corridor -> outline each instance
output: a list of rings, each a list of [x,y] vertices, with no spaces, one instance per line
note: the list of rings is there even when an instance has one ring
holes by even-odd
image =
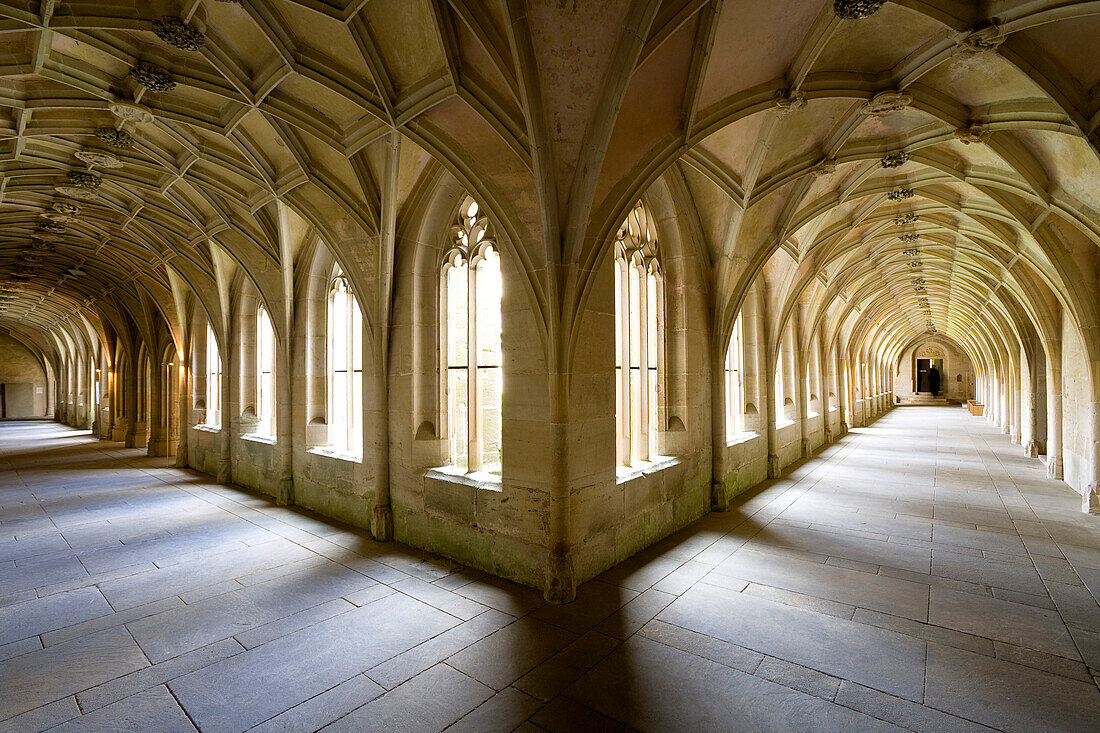
[[[1100,605],[1100,517],[1079,513],[1080,497],[983,420],[959,408],[907,406],[852,432],[785,475],[735,498],[728,513],[712,513],[579,588],[575,603],[545,606],[542,594],[310,514],[190,472],[49,421],[0,424],[0,730],[292,731],[325,730],[887,730],[1086,730],[1100,720]]]

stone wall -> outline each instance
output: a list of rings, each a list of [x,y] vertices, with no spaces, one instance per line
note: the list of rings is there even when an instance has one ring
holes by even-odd
[[[975,372],[970,359],[956,344],[945,338],[938,337],[920,340],[904,350],[896,363],[893,376],[893,390],[895,397],[902,401],[916,396],[915,373],[915,362],[917,358],[942,358],[944,370],[941,380],[940,394],[950,400],[960,402],[974,398]]]
[[[41,362],[26,346],[5,333],[0,333],[0,381],[5,387],[6,417],[13,418],[46,416],[47,412],[46,376]]]

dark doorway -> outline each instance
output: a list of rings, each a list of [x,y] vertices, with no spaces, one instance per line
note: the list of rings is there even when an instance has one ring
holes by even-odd
[[[926,358],[918,358],[916,361],[916,392],[931,394],[931,388],[929,379],[930,371],[932,367],[936,368],[940,375],[941,379],[941,391],[946,389],[945,375],[943,369],[943,358],[930,359]]]
[[[923,392],[930,392],[929,378],[930,366],[930,359],[917,359],[917,385],[916,390],[918,393]]]

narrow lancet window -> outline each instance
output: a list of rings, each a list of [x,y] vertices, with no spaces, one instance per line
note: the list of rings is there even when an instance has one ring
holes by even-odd
[[[361,455],[363,447],[363,333],[361,309],[347,279],[339,270],[330,284],[328,303],[328,375],[329,445],[335,452]]]
[[[501,307],[503,287],[500,259],[487,217],[472,198],[466,197],[460,207],[457,221],[451,228],[441,274],[441,315],[442,379],[449,463],[462,471],[500,474],[503,388],[502,365],[502,328]]]
[[[660,353],[663,347],[663,285],[659,265],[655,227],[644,205],[640,201],[625,220],[616,237],[614,258],[616,321],[616,398],[617,458],[619,465],[627,466],[651,460],[659,454]]]
[[[271,320],[265,308],[262,306],[258,308],[257,319],[256,351],[257,359],[256,381],[257,387],[257,416],[259,423],[257,427],[257,434],[270,437],[275,435],[275,337]]]

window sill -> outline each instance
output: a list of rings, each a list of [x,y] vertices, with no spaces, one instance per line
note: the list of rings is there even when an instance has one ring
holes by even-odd
[[[215,434],[220,433],[222,429],[220,426],[214,426],[202,424],[192,426],[195,430],[208,433]]]
[[[277,439],[273,436],[269,436],[254,434],[245,434],[240,437],[246,441],[269,445],[277,445]]]
[[[619,484],[645,476],[651,475],[679,464],[681,459],[673,456],[659,456],[655,460],[638,462],[629,466],[617,466],[616,471],[616,483]]]
[[[467,486],[488,491],[501,492],[503,488],[501,476],[482,471],[466,472],[453,466],[442,466],[434,468],[430,468],[424,473],[424,477],[445,482]]]
[[[727,439],[726,443],[726,447],[731,447],[749,442],[754,439],[759,437],[759,433],[748,431],[739,433]]]
[[[356,463],[362,463],[362,455],[353,453],[341,453],[326,447],[315,447],[306,451],[310,454],[342,461]]]
[[[776,421],[775,425],[777,430],[787,427],[791,425],[794,425],[796,421],[792,419],[782,419]]]

